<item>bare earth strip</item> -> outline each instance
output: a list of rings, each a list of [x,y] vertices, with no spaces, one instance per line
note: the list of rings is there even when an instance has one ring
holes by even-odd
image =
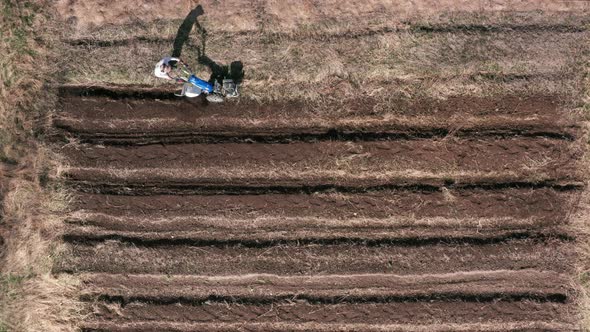
[[[518,235],[540,236],[544,234],[558,234],[568,236],[564,223],[579,193],[539,188],[540,189],[468,190],[443,190],[435,192],[391,191],[386,190],[360,194],[333,193],[311,194],[210,195],[202,196],[131,196],[79,194],[76,200],[77,210],[69,215],[67,221],[70,225],[64,236],[70,241],[122,239],[138,242],[176,241],[181,243],[277,241],[313,241],[342,239],[390,240],[407,242],[413,239],[457,239],[485,240],[514,237]]]
[[[71,167],[113,169],[153,169],[154,175],[161,169],[165,172],[166,169],[204,169],[220,166],[237,169],[241,167],[254,172],[266,171],[271,172],[291,171],[303,173],[311,168],[319,173],[323,171],[347,171],[351,169],[382,172],[408,170],[431,172],[443,170],[456,170],[487,172],[526,168],[533,171],[554,166],[563,166],[575,167],[575,162],[580,153],[576,153],[575,147],[571,142],[553,139],[511,138],[507,139],[464,139],[357,142],[329,142],[278,144],[249,144],[227,143],[213,145],[203,144],[189,144],[168,146],[154,145],[131,147],[70,146],[63,149]]]
[[[525,270],[521,271],[481,271],[435,275],[429,274],[401,276],[386,274],[290,277],[271,275],[248,275],[223,277],[95,274],[84,275],[83,279],[87,286],[83,298],[89,301],[100,300],[93,304],[95,315],[85,326],[90,330],[111,327],[113,320],[130,329],[134,323],[151,321],[158,326],[169,328],[175,324],[185,323],[185,329],[198,322],[204,328],[212,326],[203,324],[218,322],[258,325],[264,329],[283,321],[300,327],[315,323],[318,328],[327,323],[336,330],[351,323],[360,331],[371,331],[382,324],[392,327],[396,324],[438,324],[453,323],[449,327],[477,321],[481,324],[495,323],[497,327],[526,322],[550,322],[559,316],[563,324],[574,319],[570,312],[570,298],[576,291],[568,286],[570,277],[556,273]],[[502,322],[496,319],[497,312],[505,313]],[[225,329],[232,330],[228,324]]]
[[[348,240],[344,239],[334,243],[320,241],[312,244],[299,245],[295,243],[279,244],[257,243],[229,245],[225,242],[207,243],[200,245],[181,244],[173,240],[141,245],[141,243],[110,241],[89,241],[69,245],[61,260],[55,267],[55,272],[100,272],[111,273],[229,275],[257,273],[286,274],[291,275],[381,273],[403,274],[438,273],[451,273],[456,271],[536,269],[563,272],[572,270],[576,255],[573,242],[550,238],[538,239],[526,238],[478,243],[469,242],[427,243],[417,241],[406,244],[393,243],[389,241],[373,242]]]
[[[190,219],[178,218],[162,221],[98,218],[87,220],[69,220],[71,225],[63,236],[68,241],[123,239],[139,243],[149,243],[165,241],[183,243],[254,243],[297,241],[302,242],[333,241],[341,239],[361,239],[367,241],[394,241],[409,242],[418,240],[423,242],[468,240],[473,241],[489,241],[495,239],[520,237],[524,236],[539,237],[552,234],[566,237],[571,236],[565,227],[533,220],[493,219],[428,219],[424,220],[392,218],[386,219],[362,219],[345,221],[314,219],[264,219],[232,220]]]
[[[118,303],[97,302],[93,304],[94,315],[92,321],[96,327],[99,322],[108,326],[114,322],[126,326],[142,322],[150,322],[156,325],[175,322],[189,324],[221,321],[226,323],[240,322],[244,324],[261,323],[269,324],[289,321],[293,324],[307,324],[311,322],[338,326],[338,324],[408,324],[408,329],[411,325],[430,324],[442,324],[446,322],[457,324],[464,324],[476,321],[491,323],[501,327],[502,323],[550,322],[558,317],[563,317],[563,321],[568,321],[573,306],[553,302],[519,301],[498,301],[477,303],[462,301],[452,301],[448,302],[432,300],[425,302],[353,303],[316,304],[303,301],[265,304],[208,303],[199,305],[157,304],[138,302],[122,305]],[[503,315],[502,322],[496,317],[500,311]]]
[[[311,192],[336,190],[348,192],[363,192],[385,188],[414,188],[436,190],[446,187],[460,188],[537,187],[548,187],[567,190],[583,188],[583,183],[564,170],[558,173],[526,175],[529,173],[501,172],[452,172],[438,173],[416,172],[409,174],[404,172],[370,173],[357,176],[344,175],[340,172],[308,172],[294,176],[286,176],[282,174],[259,172],[254,173],[244,169],[227,171],[191,170],[182,174],[184,169],[174,169],[156,174],[147,181],[148,176],[153,173],[152,168],[118,172],[118,170],[105,170],[97,168],[70,168],[67,172],[66,182],[84,192],[96,192],[108,194],[132,194],[141,195],[164,194],[205,194],[226,193],[233,194],[242,193],[246,194],[251,193]],[[229,173],[238,173],[233,176]]]
[[[253,220],[254,225],[259,225],[255,220],[284,220],[285,226],[289,224],[289,220],[338,220],[343,223],[348,220],[400,218],[400,225],[415,219],[434,220],[455,219],[460,225],[462,218],[469,220],[533,220],[550,224],[567,222],[567,215],[580,194],[575,191],[559,191],[546,188],[505,188],[493,190],[483,189],[458,190],[445,188],[437,191],[383,190],[360,194],[335,192],[303,194],[215,195],[179,196],[175,195],[132,196],[122,195],[77,194],[72,207],[77,210],[70,215],[70,219],[87,221],[89,225],[106,225],[116,230],[116,223],[127,224],[131,227],[135,222],[156,223],[161,225],[160,230],[172,230],[178,218],[188,223],[210,219],[214,224],[218,219],[220,228],[223,224],[222,219],[233,220]],[[240,227],[239,221],[234,227]]]
[[[62,149],[71,164],[63,173],[72,182],[87,186],[94,184],[97,188],[123,184],[131,187],[140,185],[144,189],[155,188],[189,189],[196,186],[253,187],[299,187],[303,185],[311,187],[332,186],[352,187],[403,186],[418,185],[440,187],[446,184],[487,185],[498,183],[526,183],[558,186],[577,185],[581,178],[577,173],[578,152],[570,141],[551,139],[512,138],[503,139],[379,141],[375,142],[327,142],[279,144],[253,144],[225,143],[212,146],[207,144],[190,144],[170,146],[151,145],[132,147],[117,147],[73,146]]]
[[[411,103],[401,100],[394,104],[390,110],[375,113],[375,102],[369,99],[341,105],[333,105],[349,115],[319,113],[309,106],[285,104],[259,105],[245,102],[206,106],[197,101],[149,101],[142,99],[126,99],[120,100],[101,97],[90,98],[68,97],[63,100],[63,109],[55,120],[55,125],[83,141],[128,144],[162,142],[221,141],[250,139],[255,140],[276,141],[325,139],[332,137],[344,137],[370,139],[405,137],[437,137],[449,135],[462,136],[509,135],[523,135],[574,138],[579,130],[576,126],[572,116],[562,109],[557,96],[535,96],[526,98],[507,96],[501,98],[453,97],[443,101],[426,100]],[[114,94],[123,93],[111,88],[104,91]],[[162,91],[163,97],[171,93]]]
[[[333,302],[356,302],[425,301],[436,299],[475,299],[479,301],[488,301],[496,299],[521,299],[525,298],[561,302],[566,302],[574,290],[567,286],[570,282],[569,277],[552,272],[524,271],[478,271],[469,273],[456,273],[440,275],[417,275],[399,276],[388,274],[305,276],[250,275],[218,277],[183,276],[152,276],[92,275],[84,278],[88,284],[83,297],[88,298],[102,297],[124,302],[140,301],[158,303],[202,303],[208,301],[228,301],[263,303],[270,301],[279,301],[303,299],[312,302],[328,303]]]

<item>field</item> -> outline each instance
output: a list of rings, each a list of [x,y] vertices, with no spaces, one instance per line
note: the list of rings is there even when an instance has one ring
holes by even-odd
[[[516,2],[456,1],[369,1],[362,7],[347,1],[303,1],[297,4],[275,1],[204,1],[208,56],[222,63],[242,60],[246,74],[241,98],[216,104],[174,97],[175,86],[150,77],[153,64],[169,51],[178,24],[192,3],[188,1],[150,2],[142,7],[138,1],[60,1],[54,4],[66,27],[62,40],[58,99],[47,136],[60,163],[52,180],[67,187],[72,199],[64,215],[63,247],[52,267],[54,277],[79,279],[78,296],[84,307],[78,328],[85,331],[575,331],[588,329],[587,278],[587,165],[588,61],[590,53],[590,5],[586,2],[520,1]],[[196,33],[184,52],[205,78],[208,71],[195,61]]]

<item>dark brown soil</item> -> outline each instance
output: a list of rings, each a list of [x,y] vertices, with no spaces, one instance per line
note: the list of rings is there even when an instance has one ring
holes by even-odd
[[[384,171],[406,169],[434,172],[441,169],[456,169],[486,172],[508,170],[516,170],[525,166],[529,168],[537,167],[541,164],[558,167],[573,164],[580,154],[576,154],[571,142],[555,139],[512,138],[508,139],[467,139],[421,140],[374,142],[347,142],[335,141],[311,143],[273,144],[246,144],[234,143],[214,144],[150,145],[134,147],[97,147],[91,146],[67,147],[62,150],[67,157],[71,166],[105,168],[154,168],[158,169],[179,168],[183,169],[217,167],[237,168],[242,167],[254,170],[273,169],[280,171],[286,167],[293,171],[302,171],[312,168],[318,170],[327,169],[345,170],[349,166],[351,171],[375,170]]]
[[[434,191],[383,190],[360,194],[338,193],[290,194],[242,195],[207,195],[187,196],[165,195],[143,196],[80,194],[75,197],[73,208],[85,212],[117,217],[126,217],[142,219],[147,222],[151,219],[182,217],[216,217],[237,220],[265,217],[276,218],[319,218],[343,220],[355,218],[369,218],[382,219],[390,217],[409,218],[495,218],[530,219],[552,221],[562,224],[577,197],[577,192],[558,191],[546,188],[530,189],[507,188],[499,190],[487,190],[481,189],[457,190],[449,189]]]
[[[78,195],[75,206],[84,213],[67,219],[70,226],[65,235],[69,241],[124,239],[135,242],[150,242],[175,241],[179,243],[199,243],[293,241],[333,241],[344,238],[378,241],[422,241],[471,239],[483,241],[527,235],[537,237],[547,234],[569,236],[563,226],[568,212],[576,201],[577,193],[547,189],[461,190],[446,190],[436,192],[382,191],[360,194],[331,193],[319,194],[290,194],[186,196],[156,196]]]
[[[299,277],[279,277],[268,275],[256,275],[240,277],[197,277],[129,276],[96,274],[83,277],[86,291],[82,297],[88,300],[103,299],[94,305],[94,319],[108,325],[110,320],[123,324],[137,322],[152,322],[159,325],[164,322],[187,323],[286,323],[297,324],[308,323],[335,324],[463,324],[476,321],[480,323],[498,323],[497,314],[502,313],[503,323],[518,322],[550,321],[558,317],[571,323],[574,317],[570,313],[569,299],[574,290],[567,287],[568,277],[552,272],[539,272],[527,270],[519,272],[482,272],[450,274],[440,276],[426,275],[397,276],[384,274],[376,275],[342,275]]]
[[[169,143],[205,141],[209,142],[255,140],[282,142],[297,140],[331,139],[338,137],[353,139],[378,139],[457,136],[487,136],[491,135],[510,136],[517,135],[574,138],[579,131],[572,115],[563,107],[559,96],[532,96],[528,97],[504,96],[500,98],[464,97],[452,97],[444,101],[426,100],[409,101],[397,100],[385,111],[375,111],[375,100],[361,99],[356,102],[328,107],[328,111],[322,111],[311,105],[302,105],[298,103],[263,105],[242,101],[220,105],[210,104],[206,105],[198,101],[182,99],[164,100],[149,100],[128,96],[125,91],[107,89],[99,93],[111,95],[82,97],[67,95],[62,96],[62,109],[55,120],[55,126],[87,142],[123,144]],[[172,92],[162,91],[160,97],[170,96]]]
[[[479,272],[437,275],[400,276],[383,274],[366,275],[292,276],[254,275],[222,277],[206,277],[178,276],[172,277],[148,276],[92,275],[86,278],[86,290],[83,297],[91,299],[98,297],[124,303],[136,302],[197,304],[212,301],[218,302],[231,301],[242,303],[262,303],[300,300],[315,303],[375,302],[379,303],[441,300],[441,299],[485,302],[501,300],[530,299],[558,302],[567,302],[570,295],[576,291],[567,285],[570,277],[552,272],[524,271],[509,271],[493,272]]]
[[[432,244],[418,242],[409,244],[358,242],[337,244],[321,243],[303,245],[287,244],[229,245],[222,243],[213,243],[196,246],[179,244],[157,243],[146,246],[135,243],[122,243],[111,241],[71,245],[70,251],[56,267],[56,272],[96,272],[134,274],[164,274],[235,275],[257,273],[293,275],[381,273],[402,274],[421,274],[452,273],[457,271],[538,269],[563,272],[571,271],[575,255],[574,244],[555,239],[521,239],[489,244],[466,243]]]
[[[574,184],[583,178],[577,174],[577,161],[581,154],[570,141],[558,139],[509,138],[505,139],[461,139],[360,142],[329,141],[312,143],[270,144],[242,144],[238,143],[208,144],[188,144],[168,146],[154,145],[123,147],[103,147],[81,146],[67,147],[62,150],[70,161],[71,168],[65,172],[71,181],[96,188],[116,191],[117,183],[143,191],[152,189],[154,194],[167,187],[171,192],[199,187],[253,187],[352,187],[356,188],[386,186],[431,186],[438,187],[460,183],[466,185],[492,185],[496,183],[544,183],[558,185]]]
[[[84,97],[80,91],[62,94],[62,109],[54,122],[63,131],[87,143],[65,145],[61,150],[71,166],[62,173],[78,189],[63,237],[67,248],[54,268],[54,273],[82,273],[82,292],[89,314],[82,331],[559,331],[575,330],[577,290],[569,276],[575,272],[577,234],[568,228],[569,216],[576,204],[585,176],[578,171],[582,154],[577,140],[579,130],[557,96],[485,98],[457,97],[442,101],[400,102],[387,111],[373,112],[370,99],[333,111],[323,111],[299,104],[257,105],[246,102],[206,105],[187,100],[144,100],[168,94],[163,90],[131,94],[124,90],[97,90]]]
[[[179,323],[204,322],[247,322],[266,323],[291,321],[295,324],[309,322],[329,324],[337,323],[348,324],[439,324],[443,322],[466,323],[476,321],[497,323],[497,316],[501,312],[504,322],[550,321],[555,318],[569,316],[568,307],[553,303],[499,301],[488,303],[482,303],[476,306],[472,302],[456,301],[433,301],[431,302],[381,303],[367,303],[323,305],[297,302],[271,305],[252,305],[244,304],[236,305],[212,304],[197,306],[159,305],[135,303],[116,309],[99,304],[95,309],[97,319],[103,321],[117,321],[122,323],[142,321],[156,323],[164,321],[173,321]]]
[[[303,119],[310,114],[315,114],[314,110],[305,110],[306,105],[299,102],[267,105],[245,100],[230,101],[222,104],[211,104],[203,103],[198,99],[176,98],[166,90],[145,89],[143,94],[139,89],[104,88],[90,87],[72,88],[62,87],[61,107],[58,114],[78,117],[86,120],[97,119],[144,119],[166,117],[177,120],[183,120],[182,114],[190,116],[187,120],[194,120],[198,118],[204,118],[210,121],[220,117],[248,119],[252,117],[270,120],[287,116],[293,119]],[[391,103],[391,108],[383,113],[417,116],[436,116],[443,120],[458,115],[465,116],[469,115],[479,117],[493,115],[519,118],[536,117],[552,117],[564,121],[568,116],[568,112],[563,106],[566,97],[562,96],[543,95],[523,96],[508,95],[491,97],[455,96],[445,100],[423,99],[398,99]],[[343,109],[335,110],[332,105],[328,105],[332,116],[344,115],[373,117],[377,114],[373,108],[377,101],[366,97],[359,97],[356,103],[346,104]],[[164,100],[167,96],[169,100]]]
[[[390,177],[376,176],[340,179],[329,176],[304,179],[286,178],[271,179],[264,175],[245,179],[240,177],[214,177],[198,176],[192,179],[183,179],[140,173],[135,176],[122,179],[108,171],[100,170],[83,170],[75,169],[68,172],[66,182],[82,192],[127,195],[173,195],[250,194],[336,192],[362,193],[385,189],[406,190],[440,190],[445,187],[457,189],[470,188],[494,189],[509,188],[552,188],[558,190],[578,190],[584,188],[584,183],[565,170],[555,171],[551,174],[536,174],[528,177],[522,174],[507,174],[459,175],[452,177],[431,176],[417,177],[403,177],[394,175]]]

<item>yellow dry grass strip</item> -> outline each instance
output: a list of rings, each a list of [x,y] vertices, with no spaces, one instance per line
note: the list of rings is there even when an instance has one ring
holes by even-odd
[[[76,279],[67,277],[57,278],[51,274],[54,260],[60,249],[58,238],[63,224],[61,216],[69,199],[66,191],[48,185],[54,164],[58,159],[34,137],[42,134],[41,125],[47,118],[47,113],[53,101],[42,85],[54,67],[47,66],[52,52],[48,46],[52,44],[57,36],[46,9],[51,3],[41,0],[21,1],[5,0],[0,3],[1,16],[0,22],[0,159],[3,176],[0,186],[3,190],[2,217],[0,224],[0,233],[4,238],[3,254],[0,263],[0,331],[72,331],[80,315],[76,297]],[[42,38],[46,44],[38,44]]]
[[[579,196],[579,205],[570,211],[572,228],[578,235],[578,251],[579,259],[577,267],[577,271],[582,290],[579,300],[581,319],[581,327],[583,331],[590,331],[590,225],[588,221],[590,214],[590,188],[586,182],[587,187],[583,193]],[[590,174],[590,87],[590,51],[580,55],[580,62],[582,63],[585,76],[584,79],[580,82],[583,93],[578,111],[584,116],[586,121],[584,121],[585,135],[580,138],[581,141],[586,143],[584,159],[581,167],[585,174]]]
[[[569,76],[576,72],[575,57],[576,49],[584,49],[589,33],[570,35],[548,31],[537,34],[521,34],[516,38],[508,33],[496,33],[491,35],[469,34],[429,34],[410,32],[370,36],[349,40],[329,40],[321,42],[305,40],[277,40],[270,43],[259,35],[233,36],[211,36],[207,53],[222,64],[241,59],[245,64],[246,78],[242,86],[245,97],[263,101],[299,99],[316,102],[323,99],[344,99],[367,95],[378,97],[385,103],[392,95],[409,97],[423,95],[442,97],[459,94],[478,95],[491,95],[495,93],[571,93],[574,84]],[[153,64],[171,49],[167,43],[137,43],[130,45],[100,48],[70,48],[71,56],[83,60],[73,64],[67,63],[67,82],[89,84],[104,82],[120,84],[137,84],[160,85],[169,83],[153,78],[151,74]],[[194,48],[188,46],[183,53],[190,63],[196,64]],[[197,64],[197,74],[208,78],[208,71]],[[368,23],[360,21],[359,26]]]
[[[390,229],[416,227],[425,228],[447,228],[451,229],[458,228],[488,229],[533,227],[539,224],[538,218],[531,217],[527,218],[500,217],[492,218],[471,218],[467,217],[455,218],[436,217],[428,218],[421,218],[410,216],[393,216],[385,218],[379,218],[357,217],[341,219],[316,217],[294,217],[279,215],[256,215],[246,219],[229,216],[218,217],[210,216],[177,216],[153,218],[148,216],[138,217],[122,217],[79,210],[70,214],[68,220],[84,226],[87,221],[102,220],[119,224],[139,225],[164,227],[198,222],[199,226],[204,228],[237,229],[253,230],[261,228],[286,228],[299,227],[312,228],[316,227],[327,228],[385,228]]]
[[[392,22],[399,24],[412,19],[430,23],[443,19],[448,21],[451,14],[453,20],[468,24],[469,18],[461,20],[465,13],[482,17],[491,17],[497,20],[506,17],[505,13],[513,11],[531,13],[525,18],[543,20],[542,15],[579,14],[590,7],[583,1],[560,1],[544,0],[502,1],[490,2],[486,0],[459,1],[445,0],[438,1],[422,0],[404,0],[400,1],[376,0],[365,1],[361,7],[357,2],[335,0],[290,2],[273,0],[268,1],[258,0],[245,2],[241,0],[199,0],[199,4],[203,5],[206,13],[205,20],[215,29],[225,31],[255,32],[260,31],[285,31],[302,26],[318,27],[328,22],[344,21],[351,25],[362,19],[371,19],[374,25]],[[56,4],[61,15],[75,26],[74,33],[79,34],[94,32],[96,25],[128,24],[140,21],[148,21],[182,19],[195,4],[193,0],[171,1],[158,0],[149,2],[134,0],[108,2],[96,0],[59,0]]]
[[[59,255],[62,248],[59,238],[64,230],[63,215],[71,198],[67,191],[54,187],[42,187],[39,182],[18,177],[9,182],[9,190],[3,201],[3,224],[12,226],[5,240],[5,255],[2,261],[1,271],[2,291],[0,305],[0,319],[8,331],[72,331],[81,316],[81,307],[77,300],[77,279],[72,277],[57,277],[52,274],[53,263]],[[56,156],[47,151],[38,155],[31,162],[30,169],[37,169],[51,164],[50,158],[55,160]]]
[[[242,283],[255,284],[257,279],[262,279],[260,284],[271,284],[273,279],[279,281],[300,280],[310,283],[316,283],[323,280],[338,279],[342,280],[359,278],[374,279],[384,278],[409,283],[422,283],[428,280],[441,281],[454,279],[475,280],[484,280],[503,279],[509,276],[523,276],[529,278],[533,276],[545,276],[555,279],[570,280],[569,275],[554,271],[541,271],[533,269],[511,270],[504,269],[490,270],[462,270],[453,272],[410,274],[394,274],[385,272],[367,273],[308,275],[286,275],[270,273],[255,273],[216,275],[192,274],[171,274],[167,275],[147,273],[139,273],[127,274],[123,277],[119,273],[98,272],[94,273],[84,272],[80,273],[80,279],[84,281],[92,281],[97,287],[103,287],[113,289],[121,289],[132,280],[151,279],[157,282],[181,281],[181,285],[187,281],[190,286],[192,280],[200,281],[218,281],[233,284],[238,284]],[[119,284],[111,283],[112,279],[121,279]],[[144,288],[143,284],[137,284],[138,289]],[[296,281],[295,285],[303,284]],[[151,284],[145,287],[150,288]]]
[[[142,183],[148,181],[195,182],[212,180],[227,183],[238,181],[255,181],[270,182],[282,180],[303,183],[310,181],[326,181],[336,183],[345,183],[351,181],[362,181],[366,180],[383,181],[420,182],[451,180],[459,182],[481,181],[485,182],[506,181],[525,181],[535,183],[556,180],[552,170],[542,167],[516,169],[501,171],[487,171],[450,169],[434,170],[406,169],[400,164],[398,169],[369,169],[362,167],[350,169],[349,165],[345,164],[332,169],[315,167],[301,168],[294,169],[291,164],[276,164],[274,168],[235,167],[213,168],[158,168],[107,168],[85,167],[67,167],[63,169],[62,175],[75,174],[76,178],[83,179],[98,178],[98,181],[123,182],[128,181]]]
[[[286,5],[278,16],[283,19],[270,20],[265,26],[271,30],[285,30],[303,37],[299,41],[270,36],[264,32],[243,34],[229,34],[219,31],[219,22],[215,18],[218,13],[213,9],[205,24],[209,30],[208,54],[215,59],[226,64],[234,60],[244,60],[247,76],[243,86],[244,94],[258,100],[300,98],[309,100],[320,98],[333,92],[338,98],[357,96],[362,93],[379,93],[384,85],[397,85],[395,89],[411,95],[430,87],[434,94],[444,96],[453,93],[489,94],[503,86],[471,81],[465,77],[486,81],[492,79],[503,81],[505,77],[524,74],[562,71],[574,47],[582,47],[584,37],[544,31],[539,34],[519,34],[516,39],[512,33],[476,34],[429,34],[404,31],[397,33],[380,34],[350,39],[331,39],[331,33],[352,26],[361,31],[375,24],[372,10],[370,16],[358,15],[358,11],[365,11],[366,7],[353,11],[345,10],[342,18],[337,13],[344,7],[352,8],[348,2],[343,2],[321,14],[321,24],[298,24],[291,28],[282,27],[280,23],[287,17],[300,20],[299,14],[285,15],[302,5]],[[71,48],[71,56],[81,60],[74,64],[66,63],[68,80],[81,83],[110,82],[121,84],[164,84],[150,76],[153,64],[164,54],[170,52],[171,42],[157,43],[135,43],[117,47],[95,48],[91,47]],[[545,13],[512,14],[508,13],[484,15],[479,12],[463,15],[457,24],[473,24],[510,22],[514,24],[559,24],[577,22],[569,17],[555,18]],[[178,22],[158,21],[153,23],[133,24],[106,28],[100,31],[111,31],[110,36],[147,36],[145,31],[168,39],[173,38]],[[568,87],[542,82],[535,89],[553,89],[569,91]],[[183,54],[189,61],[195,63],[195,48],[188,45]],[[523,84],[517,84],[512,89],[527,89],[531,84],[526,80]],[[276,8],[276,4],[260,3],[262,7]],[[388,3],[380,11],[391,9],[396,4]],[[207,75],[202,66],[197,66],[199,75]],[[457,22],[457,17],[445,17],[449,21]],[[92,31],[95,38],[100,38],[99,31]],[[232,20],[224,13],[222,21]],[[328,39],[319,42],[308,37]],[[457,82],[446,82],[455,76]],[[326,20],[335,14],[336,20]],[[392,91],[386,91],[383,96],[389,96]],[[274,9],[262,10],[270,14]],[[418,19],[425,22],[429,22],[425,17]],[[236,7],[236,3],[223,6]]]

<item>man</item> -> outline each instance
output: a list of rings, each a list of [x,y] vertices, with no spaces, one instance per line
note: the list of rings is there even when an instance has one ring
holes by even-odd
[[[177,96],[197,97],[202,93],[204,93],[208,101],[218,102],[224,99],[220,96],[208,95],[214,93],[214,86],[208,82],[201,79],[192,74],[191,70],[181,59],[173,57],[165,57],[156,64],[154,71],[156,77],[167,79],[172,79],[179,83],[183,83],[182,91]]]
[[[181,80],[181,78],[172,70],[177,68],[179,63],[186,67],[184,63],[180,58],[172,57],[165,57],[157,63],[154,72],[155,76],[159,78],[168,79],[174,79],[178,82],[183,82],[187,80]]]

